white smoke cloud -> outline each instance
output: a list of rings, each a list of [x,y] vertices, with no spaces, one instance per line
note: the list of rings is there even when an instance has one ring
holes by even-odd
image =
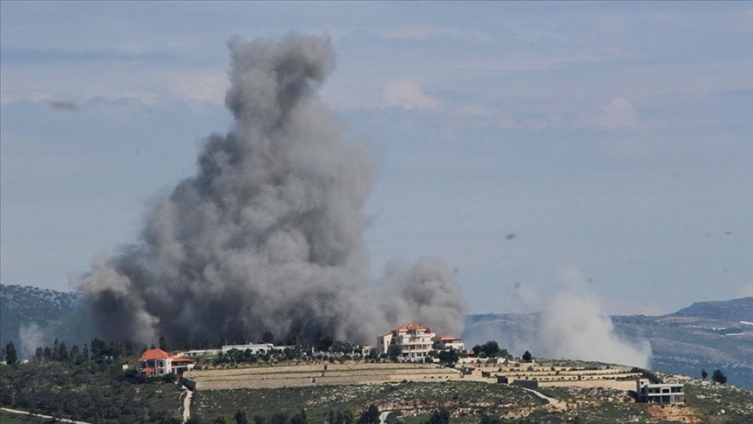
[[[615,332],[611,319],[603,312],[600,298],[589,291],[585,280],[577,270],[566,270],[563,274],[564,286],[551,300],[542,315],[537,336],[537,341],[545,356],[598,361],[645,367],[649,367],[651,353],[650,344],[646,341],[635,344],[621,338]]]
[[[22,323],[19,330],[19,336],[21,343],[21,347],[20,351],[21,357],[29,357],[33,355],[38,347],[45,347],[48,343],[47,337],[42,329],[36,323],[32,322],[32,323]]]
[[[642,367],[646,368],[650,366],[651,350],[648,340],[629,340],[622,337],[617,333],[611,320],[605,313],[601,299],[590,290],[586,281],[578,271],[573,269],[562,272],[561,288],[548,299],[542,299],[536,289],[531,284],[521,284],[514,288],[511,295],[525,307],[541,305],[544,311],[537,315],[527,315],[525,320],[505,321],[504,315],[501,320],[482,321],[469,329],[464,336],[472,343],[481,343],[486,340],[495,339],[504,347],[518,354],[529,350],[539,357],[597,361]]]

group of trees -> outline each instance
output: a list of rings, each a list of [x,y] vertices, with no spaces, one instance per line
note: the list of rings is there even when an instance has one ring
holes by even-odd
[[[234,424],[273,424],[309,424],[310,422],[304,409],[291,417],[287,415],[279,412],[272,415],[268,418],[261,415],[254,416],[252,421],[249,419],[248,415],[245,411],[238,409],[233,417]],[[358,420],[356,421],[352,412],[348,410],[343,410],[336,411],[332,409],[329,413],[328,424],[378,424],[380,412],[377,406],[373,404],[363,411]],[[225,417],[217,417],[211,422],[214,424],[228,424]],[[195,423],[202,423],[206,421],[196,418]]]
[[[711,377],[712,381],[722,384],[724,384],[727,382],[727,378],[725,374],[719,369],[715,369],[713,372]],[[704,379],[705,380],[708,376],[708,372],[704,369],[702,369],[701,373],[702,379]]]
[[[174,416],[178,409],[181,392],[177,386],[170,384],[138,385],[129,379],[119,363],[101,362],[89,360],[81,363],[53,361],[44,363],[31,362],[25,365],[4,367],[0,375],[0,405],[7,407],[94,423],[133,422],[148,422],[171,423],[176,422]],[[178,418],[177,423],[183,422]]]
[[[507,357],[510,355],[506,349],[501,349],[496,341],[492,340],[482,345],[475,345],[472,349],[476,357]]]
[[[125,356],[127,357],[137,355],[146,350],[146,346],[139,348],[137,344],[130,342],[122,343],[112,342],[108,343],[95,337],[89,344],[85,344],[80,349],[78,345],[74,345],[69,349],[67,344],[63,341],[55,339],[52,346],[37,347],[31,361],[38,363],[51,362],[74,363],[80,364],[87,361],[106,362],[111,362]],[[12,341],[9,341],[2,350],[2,356],[8,365],[16,364],[19,360],[18,353],[15,346]]]

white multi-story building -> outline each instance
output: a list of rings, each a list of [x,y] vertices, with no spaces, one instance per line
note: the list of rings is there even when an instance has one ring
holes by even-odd
[[[637,382],[636,392],[638,402],[647,403],[658,403],[681,404],[685,403],[683,388],[683,384],[651,384],[648,379],[641,378]]]
[[[139,360],[139,372],[149,376],[161,376],[172,373],[180,373],[186,370],[191,370],[194,366],[196,362],[192,359],[181,357],[176,357],[161,349],[149,349],[143,353]]]
[[[381,354],[387,354],[391,348],[396,347],[400,349],[401,353],[400,357],[405,360],[413,361],[422,360],[433,350],[433,339],[437,335],[432,329],[416,324],[406,324],[395,329],[390,332],[377,337],[377,352]]]

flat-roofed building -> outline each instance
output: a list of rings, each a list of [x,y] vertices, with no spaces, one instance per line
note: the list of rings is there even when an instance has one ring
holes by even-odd
[[[638,402],[645,403],[683,404],[685,403],[683,388],[683,384],[651,384],[648,379],[641,378],[637,381],[636,396]]]
[[[241,345],[228,345],[222,346],[221,350],[222,354],[226,354],[232,350],[237,350],[241,352],[248,350],[253,354],[265,354],[271,352],[275,348],[273,344],[269,343],[259,343],[257,344],[251,343],[247,344]]]

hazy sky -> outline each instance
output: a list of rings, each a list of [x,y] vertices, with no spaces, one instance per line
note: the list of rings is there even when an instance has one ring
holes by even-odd
[[[179,180],[193,174],[198,145],[211,132],[226,132],[233,119],[223,105],[228,59],[226,41],[234,34],[277,38],[291,30],[330,36],[338,56],[337,70],[322,90],[322,99],[340,118],[345,131],[371,148],[379,168],[367,212],[374,220],[366,235],[373,275],[379,275],[390,258],[440,257],[455,270],[473,313],[535,311],[574,269],[604,301],[607,313],[660,313],[674,310],[696,301],[753,295],[753,2],[621,3],[229,3],[1,2],[0,6],[1,282],[68,290],[68,273],[87,270],[94,255],[136,240],[149,197],[167,191]]]

